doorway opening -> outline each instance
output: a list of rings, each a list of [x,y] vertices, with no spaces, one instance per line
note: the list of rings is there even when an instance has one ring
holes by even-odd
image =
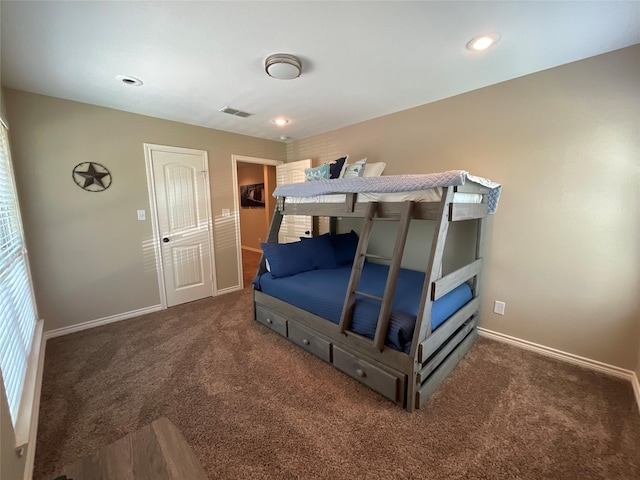
[[[236,217],[236,232],[239,261],[238,277],[241,288],[249,287],[257,271],[262,252],[260,243],[266,241],[275,206],[275,199],[272,194],[276,186],[276,166],[285,163],[281,161],[233,155],[232,160],[232,169],[234,176],[234,199],[235,209],[238,213]]]

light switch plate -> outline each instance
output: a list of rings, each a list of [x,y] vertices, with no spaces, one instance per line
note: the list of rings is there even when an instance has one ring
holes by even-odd
[[[143,221],[146,220],[146,211],[144,210],[137,210],[137,218],[139,221]]]

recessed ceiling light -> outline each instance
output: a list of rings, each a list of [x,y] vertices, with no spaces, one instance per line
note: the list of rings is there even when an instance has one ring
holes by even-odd
[[[500,37],[495,34],[488,34],[475,37],[467,43],[467,49],[474,51],[483,51],[487,49],[499,41]]]
[[[273,123],[279,126],[283,126],[289,123],[289,120],[283,117],[279,117],[272,120]]]
[[[133,86],[139,86],[143,85],[143,82],[139,79],[135,77],[124,75],[117,75],[115,78],[120,81],[126,85]]]

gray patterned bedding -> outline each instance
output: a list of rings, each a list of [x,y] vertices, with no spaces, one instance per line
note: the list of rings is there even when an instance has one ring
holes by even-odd
[[[273,197],[308,197],[344,193],[390,193],[407,192],[428,190],[440,187],[460,186],[470,182],[485,186],[491,190],[488,196],[488,210],[491,215],[496,212],[501,190],[501,185],[485,178],[472,175],[462,170],[453,170],[439,173],[425,174],[397,175],[332,179],[282,185],[277,187],[273,193]]]

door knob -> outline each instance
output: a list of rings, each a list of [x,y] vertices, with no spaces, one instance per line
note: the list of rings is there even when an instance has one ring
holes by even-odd
[[[165,237],[161,240],[165,243],[167,243],[171,240],[167,237]]]

